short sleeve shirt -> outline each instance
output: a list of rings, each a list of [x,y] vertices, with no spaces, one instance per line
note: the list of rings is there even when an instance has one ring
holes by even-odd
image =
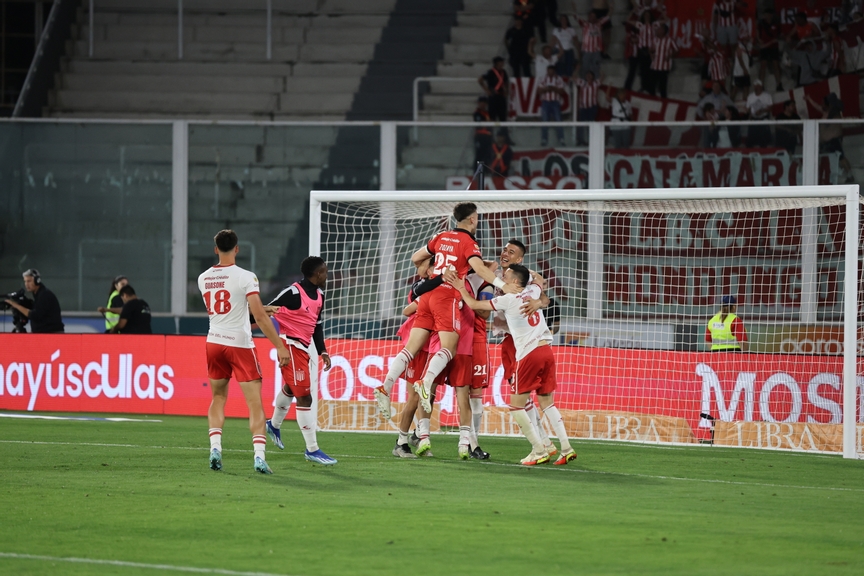
[[[216,265],[207,270],[198,277],[198,284],[208,312],[210,325],[206,342],[241,348],[254,348],[248,309],[247,296],[259,293],[259,283],[254,273],[234,265],[226,266]]]
[[[125,319],[126,323],[121,332],[124,334],[152,334],[151,321],[151,312],[147,302],[139,298],[135,298],[124,304],[120,315],[120,319]]]
[[[458,275],[464,278],[471,269],[469,260],[475,257],[482,259],[482,253],[473,235],[466,231],[459,228],[440,233],[431,239],[425,249],[434,257],[433,266],[433,272],[436,276],[442,274],[451,266],[455,269]]]
[[[552,335],[548,328],[542,311],[537,311],[529,317],[524,317],[521,312],[521,307],[526,300],[540,298],[541,290],[537,284],[531,284],[518,294],[506,294],[492,299],[491,304],[494,310],[503,312],[516,349],[516,361],[520,360],[537,348],[540,342],[552,342]]]

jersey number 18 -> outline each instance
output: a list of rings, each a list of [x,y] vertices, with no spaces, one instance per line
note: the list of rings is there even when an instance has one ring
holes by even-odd
[[[204,292],[203,296],[207,310],[208,315],[219,315],[226,314],[231,311],[230,296],[230,292],[226,290],[219,290],[214,293],[210,291]]]

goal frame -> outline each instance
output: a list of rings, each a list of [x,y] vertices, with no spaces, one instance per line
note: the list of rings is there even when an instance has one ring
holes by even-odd
[[[857,320],[858,310],[857,293],[860,197],[858,185],[830,185],[824,186],[698,188],[631,189],[603,190],[531,190],[529,200],[533,202],[552,201],[571,201],[594,202],[654,200],[741,200],[762,199],[845,198],[846,215],[845,228],[845,256],[843,328],[843,458],[858,459],[855,440],[856,429],[857,355]],[[331,191],[311,190],[310,198],[309,254],[316,255],[320,253],[321,244],[322,202],[449,202],[456,203],[466,201],[489,202],[526,202],[526,190],[441,190],[391,191],[349,190]],[[591,242],[589,246],[602,246],[602,213],[591,211],[589,204],[588,225],[588,237],[600,235],[600,242]],[[379,256],[380,265],[385,270],[393,266],[390,255],[383,249]],[[602,266],[602,254],[589,253],[589,274],[594,266]],[[599,290],[593,294],[588,290],[589,312],[597,309]],[[383,283],[379,288],[379,298],[389,298]],[[385,237],[394,231],[381,229]],[[408,197],[412,192],[419,193]]]

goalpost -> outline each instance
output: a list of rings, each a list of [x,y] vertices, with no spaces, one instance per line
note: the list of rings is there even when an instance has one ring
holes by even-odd
[[[378,415],[372,391],[384,378],[389,362],[402,346],[396,335],[409,287],[417,279],[409,256],[437,232],[452,227],[452,207],[462,201],[476,202],[480,216],[477,238],[486,260],[496,260],[507,240],[518,239],[528,247],[524,263],[544,276],[555,305],[548,318],[556,330],[554,346],[557,368],[556,401],[572,437],[647,442],[721,445],[841,453],[849,459],[862,455],[864,366],[858,359],[858,295],[861,249],[858,185],[700,189],[476,191],[311,191],[309,253],[323,257],[330,269],[324,325],[334,369],[319,374],[318,419],[323,430],[396,431],[395,418],[387,423]],[[484,394],[485,410],[481,434],[517,434],[506,410],[509,388],[503,380],[496,340],[490,339],[489,385]],[[747,331],[747,351],[718,353],[706,341],[706,325],[721,310],[737,314]],[[455,399],[450,388],[439,393],[432,429],[457,425]],[[395,414],[407,396],[404,380],[393,391]]]

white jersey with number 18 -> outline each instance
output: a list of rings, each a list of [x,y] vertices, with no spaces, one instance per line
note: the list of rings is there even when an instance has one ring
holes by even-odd
[[[215,265],[201,274],[198,279],[198,287],[202,294],[209,317],[209,330],[206,342],[241,348],[254,348],[251,332],[247,296],[259,293],[259,284],[255,274],[235,265],[225,266]]]
[[[516,349],[516,361],[521,360],[537,347],[540,342],[545,341],[550,343],[554,340],[548,328],[543,314],[539,310],[528,317],[522,316],[521,307],[525,301],[540,298],[541,288],[535,284],[531,284],[518,294],[507,294],[494,298],[490,301],[494,310],[503,312]]]

